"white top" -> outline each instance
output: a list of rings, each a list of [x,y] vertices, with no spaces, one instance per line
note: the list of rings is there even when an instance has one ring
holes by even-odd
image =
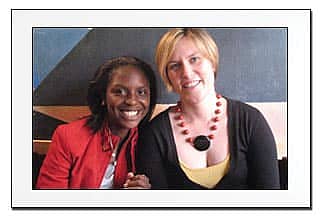
[[[100,189],[112,189],[113,187],[114,172],[115,170],[116,164],[115,155],[116,157],[115,151],[114,151],[111,156],[110,161],[106,170],[100,186]]]

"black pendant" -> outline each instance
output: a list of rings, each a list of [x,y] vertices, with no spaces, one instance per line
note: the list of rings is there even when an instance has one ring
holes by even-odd
[[[196,137],[193,143],[195,148],[196,149],[200,151],[204,151],[208,149],[210,145],[210,141],[208,137],[203,135],[201,135]]]

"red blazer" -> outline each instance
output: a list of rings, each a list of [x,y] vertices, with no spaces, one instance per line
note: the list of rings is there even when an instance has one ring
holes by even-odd
[[[49,149],[40,171],[36,187],[42,189],[98,189],[101,183],[110,159],[112,152],[111,148],[103,152],[101,142],[102,139],[100,130],[94,134],[91,133],[89,128],[85,125],[86,119],[82,119],[68,124],[60,125],[55,131],[52,138],[52,142]],[[122,188],[129,170],[135,172],[134,150],[137,142],[138,134],[137,127],[130,130],[128,140],[122,146],[120,150],[114,175],[114,188]],[[113,144],[116,144],[121,139],[117,136],[111,135]],[[108,135],[106,135],[107,145],[110,146],[108,142]],[[127,168],[131,165],[131,169]]]

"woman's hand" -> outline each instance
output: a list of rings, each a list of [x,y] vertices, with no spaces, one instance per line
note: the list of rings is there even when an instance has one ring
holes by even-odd
[[[124,188],[131,189],[149,189],[151,188],[151,184],[149,182],[149,178],[147,176],[138,174],[139,175],[134,175],[134,173],[130,172],[129,172],[127,176],[127,179],[124,185]]]

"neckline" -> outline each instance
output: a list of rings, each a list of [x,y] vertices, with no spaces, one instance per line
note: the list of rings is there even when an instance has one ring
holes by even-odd
[[[187,164],[180,160],[179,159],[179,164],[183,165],[183,167],[189,170],[194,171],[202,171],[211,169],[216,168],[224,164],[225,164],[225,162],[230,160],[230,152],[223,160],[218,163],[217,163],[213,165],[202,168],[190,168]]]

